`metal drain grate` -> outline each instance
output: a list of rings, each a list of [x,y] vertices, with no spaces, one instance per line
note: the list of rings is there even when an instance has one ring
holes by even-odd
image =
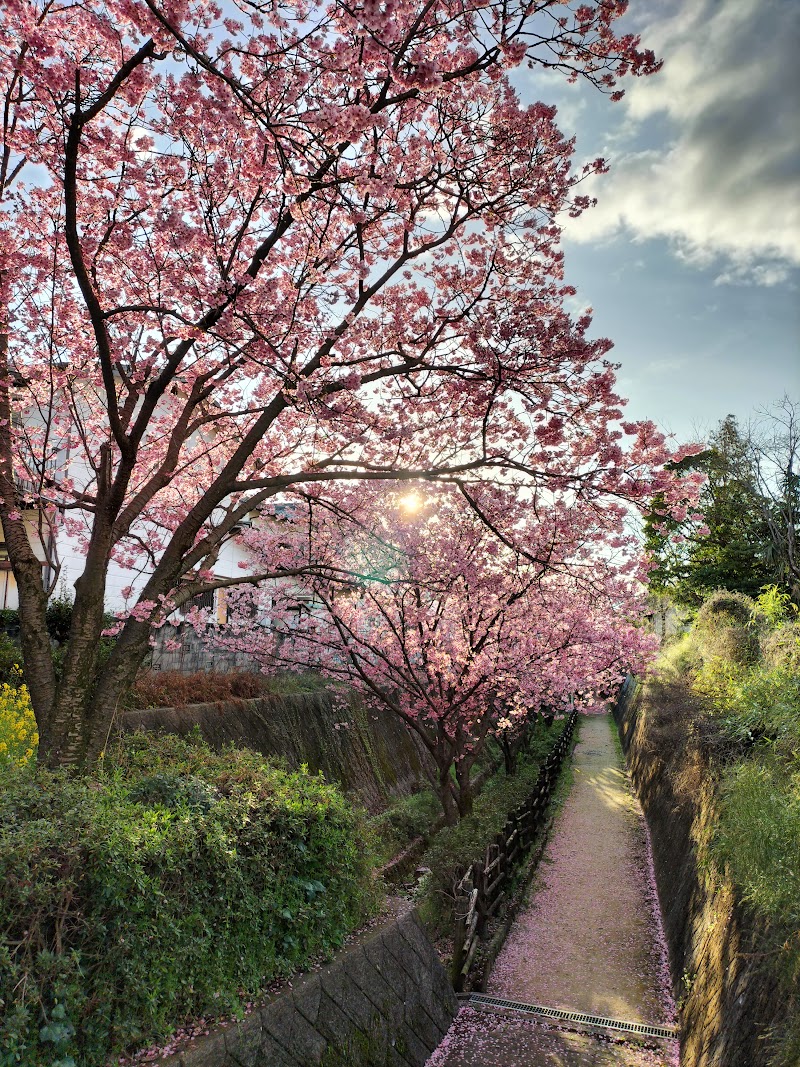
[[[502,1008],[553,1019],[637,1034],[643,1036],[658,1038],[675,1038],[677,1034],[675,1028],[615,1020],[593,1015],[513,1001],[477,993],[459,994],[459,999],[472,1004]]]

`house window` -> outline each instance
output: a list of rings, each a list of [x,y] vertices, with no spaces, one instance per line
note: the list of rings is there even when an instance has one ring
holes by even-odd
[[[213,611],[215,601],[214,594],[215,590],[207,590],[196,595],[179,607],[179,610],[182,615],[186,615],[190,610],[201,609],[207,609]]]

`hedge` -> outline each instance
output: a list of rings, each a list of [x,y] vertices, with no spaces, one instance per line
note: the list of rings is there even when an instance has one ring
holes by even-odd
[[[306,772],[292,773],[270,764],[255,752],[232,750],[217,755],[199,741],[132,735],[107,756],[105,770],[91,778],[74,778],[33,768],[10,768],[0,785],[0,1066],[93,1067],[122,1052],[163,1040],[183,1021],[241,1013],[241,1002],[335,948],[367,917],[374,901],[369,858],[362,847],[360,819],[336,789]]]

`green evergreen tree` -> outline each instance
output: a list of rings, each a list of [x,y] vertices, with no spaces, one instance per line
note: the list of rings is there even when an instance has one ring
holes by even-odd
[[[659,508],[664,503],[654,499],[652,511],[646,522],[646,545],[655,563],[650,584],[654,591],[667,594],[679,604],[698,605],[712,590],[723,589],[756,596],[764,585],[779,581],[769,528],[764,516],[764,499],[755,487],[751,463],[749,441],[742,433],[733,415],[728,415],[717,428],[706,451],[681,461],[679,467],[699,470],[707,477],[697,510],[703,521],[690,517],[680,522],[665,519]],[[701,532],[703,525],[709,529],[707,534]]]

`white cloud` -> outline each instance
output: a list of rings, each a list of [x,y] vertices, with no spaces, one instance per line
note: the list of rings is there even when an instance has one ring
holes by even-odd
[[[667,238],[683,261],[702,267],[719,266],[718,284],[753,283],[770,286],[785,281],[792,267],[800,265],[800,125],[796,119],[799,84],[797,59],[800,6],[793,0],[683,0],[676,12],[656,3],[656,17],[642,30],[643,42],[665,58],[663,72],[629,87],[623,104],[626,120],[620,134],[612,140],[611,174],[594,185],[600,204],[566,229],[576,241],[592,241],[626,231],[636,239]],[[652,147],[655,128],[668,131],[665,145]]]

